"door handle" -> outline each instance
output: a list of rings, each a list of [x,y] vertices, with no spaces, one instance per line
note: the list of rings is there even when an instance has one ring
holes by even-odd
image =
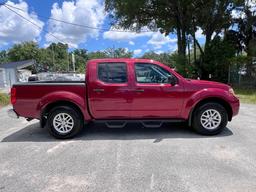
[[[137,90],[133,90],[136,92],[144,92],[144,89],[135,89]]]
[[[94,92],[104,92],[104,89],[93,89]]]

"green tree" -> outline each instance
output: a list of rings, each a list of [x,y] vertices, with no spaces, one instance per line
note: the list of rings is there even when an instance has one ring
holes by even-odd
[[[150,59],[158,61],[173,68],[174,67],[175,67],[174,63],[173,62],[172,57],[170,53],[162,53],[158,54],[153,51],[148,52],[144,53],[144,55],[140,58]]]
[[[112,58],[131,58],[133,56],[133,52],[131,52],[124,48],[116,48],[118,49],[113,48],[109,48],[105,50],[104,49],[104,53],[105,53],[107,57]]]
[[[186,61],[184,61],[184,57],[180,55],[176,52],[172,53],[162,53],[158,54],[152,51],[148,52],[147,52],[140,58],[151,59],[152,59],[160,62],[176,70],[185,77],[196,77],[195,70],[194,66],[189,64],[190,65],[185,65]]]
[[[39,47],[37,43],[32,41],[30,42],[24,42],[19,44],[15,44],[13,47],[8,50],[8,55],[9,61],[13,61],[13,62],[17,61],[28,60],[32,60],[32,59],[36,61],[37,64],[38,62],[38,55],[40,54],[39,51]],[[33,71],[31,72],[36,72],[36,66],[32,66],[27,68]]]
[[[89,52],[88,54],[88,58],[91,59],[97,59],[104,58],[108,58],[108,55],[104,52],[100,51],[96,51],[94,52]]]
[[[223,30],[227,30],[232,24],[231,15],[232,11],[242,4],[244,0],[165,0],[106,0],[105,9],[110,12],[110,16],[112,19],[112,23],[123,28],[137,31],[141,31],[146,25],[150,29],[154,30],[159,29],[161,33],[168,35],[171,33],[176,33],[178,41],[178,58],[182,70],[181,73],[185,72],[187,61],[186,51],[188,35],[192,35],[195,43],[200,50],[201,59],[199,65],[197,66],[203,74],[203,78],[207,78],[210,71],[210,63],[207,63],[209,55],[211,52],[212,46],[211,44],[219,35]],[[201,28],[206,37],[204,48],[201,46],[196,38],[195,32],[196,32],[198,28]]]
[[[43,55],[48,55],[50,60],[48,65],[50,70],[53,71],[57,71],[61,72],[68,71],[69,69],[69,64],[70,62],[68,50],[68,46],[67,44],[59,43],[53,43],[48,47],[45,49],[47,50],[46,53]]]
[[[222,39],[219,37],[214,39],[211,43],[208,48],[208,53],[204,58],[205,63],[204,61],[202,68],[206,70],[207,69],[208,74],[212,74],[212,79],[215,80],[223,82],[228,82],[228,69],[230,64],[230,60],[234,57],[235,57],[236,49],[235,51],[235,46],[233,46],[233,42],[226,38]]]
[[[0,51],[0,64],[9,62],[9,59],[8,54],[6,50],[2,50],[4,51]]]
[[[18,61],[25,60],[36,59],[39,51],[39,47],[37,43],[35,42],[26,42],[19,44],[15,44],[8,52],[8,56],[11,61]]]
[[[212,66],[213,62],[217,61],[222,63],[226,60],[220,61],[220,57],[221,58],[225,59],[222,57],[222,53],[217,50],[219,47],[221,42],[220,39],[220,35],[224,30],[225,32],[233,25],[232,20],[232,11],[239,7],[243,4],[244,0],[203,0],[198,7],[194,10],[193,15],[193,22],[195,23],[195,27],[200,27],[205,35],[205,42],[203,47],[198,43],[197,39],[194,39],[200,51],[200,62],[196,62],[200,65],[197,66],[201,73],[201,77],[204,79],[208,79],[209,75],[213,73],[212,69],[215,65]],[[233,46],[233,44],[228,43],[222,41],[222,46],[225,46],[226,49],[230,50],[230,47],[227,47],[228,45]],[[193,28],[190,33],[192,34]],[[213,52],[214,49],[217,52]],[[220,55],[216,54],[219,53]],[[216,46],[216,48],[213,47]]]
[[[191,0],[178,0],[180,1],[172,0],[121,0],[105,0],[105,9],[110,13],[110,17],[114,20],[112,23],[126,29],[131,29],[136,31],[140,31],[143,27],[147,26],[149,29],[154,30],[160,29],[160,32],[167,35],[170,33],[176,33],[178,41],[178,53],[185,57],[186,53],[186,34],[189,29],[191,25],[193,6],[195,1]]]
[[[242,10],[240,10],[243,15],[243,17],[239,17],[235,19],[235,21],[238,25],[237,24],[238,28],[237,32],[240,39],[240,43],[244,51],[247,53],[248,61],[246,65],[247,72],[246,75],[248,80],[251,79],[255,79],[256,70],[253,64],[254,61],[256,56],[256,16],[255,12],[256,8],[256,2],[252,3],[251,4],[249,0],[245,0],[244,2],[244,6]]]
[[[74,54],[75,58],[76,67],[76,71],[81,72],[79,73],[84,73],[85,69],[86,63],[87,62],[89,58],[88,53],[86,49],[76,49],[72,52],[71,51],[70,57],[72,53],[73,54]]]

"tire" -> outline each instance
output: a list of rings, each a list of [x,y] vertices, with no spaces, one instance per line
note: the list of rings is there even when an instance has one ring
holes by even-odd
[[[192,124],[192,128],[198,133],[204,135],[215,135],[219,133],[226,127],[228,120],[228,115],[226,110],[221,104],[215,103],[207,103],[202,105],[195,109],[195,111],[193,115]]]
[[[83,127],[83,119],[79,112],[73,108],[68,106],[60,106],[53,108],[50,112],[47,119],[47,124],[48,132],[53,136],[58,139],[66,139],[71,138],[78,134]]]

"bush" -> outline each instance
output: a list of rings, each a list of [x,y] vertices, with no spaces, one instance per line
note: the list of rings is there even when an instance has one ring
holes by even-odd
[[[8,95],[4,93],[0,93],[0,106],[4,106],[9,104],[9,96]]]
[[[239,97],[241,102],[243,103],[247,103],[256,104],[256,89],[242,88],[235,88],[235,92]]]

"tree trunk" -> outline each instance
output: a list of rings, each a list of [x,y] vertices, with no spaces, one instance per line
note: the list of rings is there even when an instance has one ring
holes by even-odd
[[[181,29],[182,31],[182,36],[181,43],[182,47],[181,48],[181,52],[185,59],[186,55],[186,33],[185,29]]]
[[[178,54],[181,55],[182,46],[181,43],[181,38],[182,40],[180,29],[178,25],[177,30],[177,38],[178,50]]]
[[[183,27],[181,22],[180,21],[178,17],[176,18],[177,26],[177,37],[178,43],[177,41],[178,45],[178,53],[179,55],[184,57],[185,59],[186,53],[186,31],[184,27]]]
[[[205,44],[204,53],[201,58],[202,58],[200,62],[202,63],[200,64],[202,73],[201,74],[201,78],[207,80],[209,79],[209,75],[210,73],[208,65],[209,65],[206,60],[207,55],[208,57],[208,52],[211,40],[212,33],[210,32],[206,32],[206,39]]]

